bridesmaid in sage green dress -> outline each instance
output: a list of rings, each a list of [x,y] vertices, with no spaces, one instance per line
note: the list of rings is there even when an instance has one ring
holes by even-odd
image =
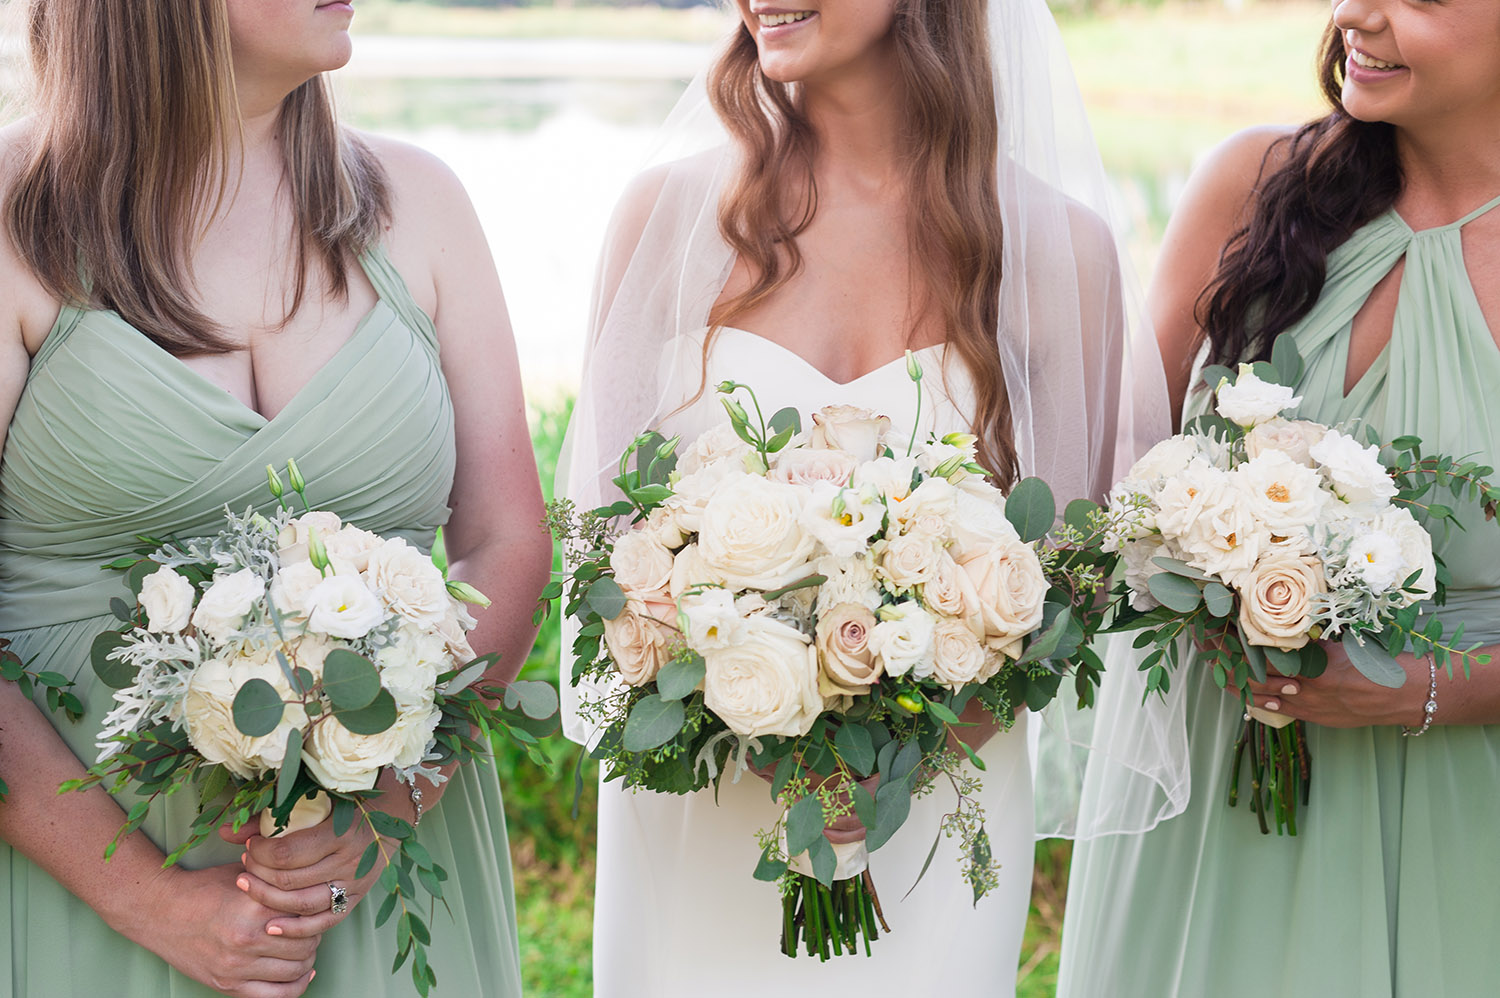
[[[108,864],[101,857],[125,813],[104,791],[58,796],[55,788],[90,762],[110,696],[87,664],[90,638],[109,624],[108,600],[124,593],[120,576],[99,566],[134,547],[136,534],[191,536],[218,529],[224,508],[269,507],[265,468],[295,456],[309,479],[312,501],[368,528],[429,546],[443,524],[454,572],[495,598],[472,637],[476,648],[503,654],[496,678],[511,676],[532,641],[531,610],[548,573],[549,549],[504,301],[480,227],[454,177],[416,149],[339,129],[322,74],[348,60],[350,6],[307,0],[30,0],[31,54],[38,73],[35,115],[0,131],[0,288],[0,634],[34,667],[72,676],[88,712],[78,724],[41,712],[10,683],[0,683],[0,766],[11,793],[1,808],[0,996],[165,998],[414,995],[408,972],[392,975],[393,925],[374,929],[375,906],[360,903],[374,878],[353,878],[365,833],[334,837],[328,823],[272,842],[249,833],[212,840],[163,872],[163,851],[183,839],[194,808],[189,793],[162,803]],[[419,838],[451,875],[431,927],[439,996],[518,996],[519,964],[501,796],[493,770],[473,766],[425,796]],[[385,774],[377,805],[409,820],[417,815],[410,794]],[[348,914],[330,912],[330,881],[348,888]]]
[[[1325,46],[1324,84],[1335,111],[1299,131],[1260,129],[1232,139],[1200,170],[1170,227],[1151,295],[1151,309],[1180,400],[1200,342],[1218,362],[1267,355],[1275,333],[1293,336],[1307,363],[1299,414],[1321,422],[1363,421],[1390,438],[1417,433],[1432,451],[1500,464],[1500,130],[1500,8],[1493,0],[1341,0]],[[1437,672],[1436,714],[1425,728],[1429,662],[1401,656],[1408,680],[1398,691],[1369,684],[1332,645],[1323,677],[1254,685],[1255,703],[1306,721],[1313,766],[1311,797],[1295,837],[1263,836],[1245,807],[1226,807],[1229,750],[1242,721],[1240,701],[1185,664],[1192,799],[1186,812],[1145,834],[1080,844],[1074,856],[1065,923],[1059,996],[1080,998],[1477,998],[1500,990],[1500,734],[1500,655],[1467,680]],[[1460,531],[1434,536],[1453,578],[1442,617],[1500,654],[1500,527],[1470,510]]]

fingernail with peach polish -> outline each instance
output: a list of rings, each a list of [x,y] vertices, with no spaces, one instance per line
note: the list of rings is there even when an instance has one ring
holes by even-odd
[[[284,930],[278,925],[271,925],[267,927],[267,934],[274,936],[280,936],[284,934]]]
[[[1295,694],[1299,691],[1296,685],[1288,683],[1288,684],[1283,685],[1280,692],[1283,694],[1290,695]]]
[[[1274,712],[1279,710],[1279,702],[1275,700],[1268,700],[1264,705],[1264,709]]]
[[[249,882],[247,877],[242,876],[236,879],[236,884],[239,889],[243,891],[248,891],[250,886]]]

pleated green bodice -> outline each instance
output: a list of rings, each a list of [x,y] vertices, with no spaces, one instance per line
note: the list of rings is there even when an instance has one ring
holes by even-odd
[[[426,548],[446,519],[455,463],[453,408],[439,361],[436,331],[379,248],[360,259],[379,299],[341,348],[276,417],[268,420],[164,351],[112,312],[65,307],[32,364],[0,461],[0,632],[26,660],[76,679],[87,713],[79,723],[50,718],[76,755],[88,764],[111,697],[87,663],[91,638],[110,624],[109,600],[126,594],[122,574],[101,566],[140,545],[136,535],[187,538],[220,530],[224,509],[273,508],[264,470],[294,457],[307,478],[310,503],[382,535],[400,535]],[[439,996],[519,994],[513,906],[501,800],[493,770],[470,767],[421,824],[420,839],[449,871],[455,925],[441,909],[433,920],[432,964],[439,970]],[[0,846],[0,871],[9,901],[0,935],[11,940],[0,996],[50,998],[72,995],[196,998],[213,994],[107,928],[95,914],[17,852]],[[391,928],[373,929],[374,905],[363,905],[322,940],[310,995],[374,997],[414,994],[408,975],[390,976]],[[165,851],[181,841],[194,811],[190,794],[157,805],[145,830]],[[212,837],[183,860],[193,868],[237,861],[239,851]]]
[[[1296,837],[1262,836],[1246,808],[1227,808],[1228,753],[1241,723],[1238,701],[1217,690],[1207,672],[1185,665],[1192,796],[1186,812],[1148,833],[1080,844],[1073,858],[1059,995],[1063,998],[1472,998],[1494,994],[1500,977],[1500,853],[1488,845],[1500,823],[1500,726],[1436,726],[1419,738],[1403,738],[1398,727],[1308,728],[1313,767],[1310,800]],[[1500,353],[1464,267],[1462,226],[1500,203],[1498,199],[1450,225],[1415,232],[1392,210],[1363,227],[1328,257],[1325,289],[1311,312],[1290,330],[1307,362],[1298,416],[1330,424],[1356,422],[1374,426],[1385,438],[1420,435],[1427,451],[1500,465]],[[1500,527],[1469,504],[1456,503],[1466,530],[1436,531],[1435,548],[1453,574],[1447,606],[1436,610],[1451,627],[1463,621],[1466,639],[1500,643]],[[1344,390],[1352,322],[1376,285],[1405,259],[1390,343],[1346,396]]]

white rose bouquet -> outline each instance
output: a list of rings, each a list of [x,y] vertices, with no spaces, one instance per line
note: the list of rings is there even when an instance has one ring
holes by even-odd
[[[903,825],[914,794],[943,779],[956,790],[957,805],[933,833],[959,836],[976,901],[994,884],[994,865],[975,793],[981,761],[955,733],[982,723],[1009,727],[1018,708],[1045,706],[1073,670],[1081,697],[1090,698],[1102,666],[1085,641],[1103,620],[1094,597],[1103,587],[1113,558],[1099,550],[1107,519],[1094,503],[1073,504],[1057,532],[1052,492],[1039,479],[1022,480],[1007,497],[987,482],[971,434],[955,433],[923,442],[894,430],[888,417],[843,405],[819,409],[805,432],[792,408],[765,419],[747,385],[719,384],[729,419],[677,453],[679,443],[648,432],[626,449],[615,483],[625,498],[606,508],[579,514],[565,501],[548,511],[555,533],[567,545],[570,572],[543,595],[564,598],[580,625],[572,682],[604,690],[581,708],[602,734],[593,754],[626,786],[683,794],[754,768],[784,808],[774,828],[760,830],[761,858],[753,876],[783,883],[783,953],[828,956],[867,948],[883,921],[865,860]],[[842,831],[864,830],[863,841],[834,846],[823,832],[836,823]],[[920,406],[921,368],[907,355]],[[735,396],[746,391],[754,417]]]
[[[1205,369],[1204,380],[1217,390],[1216,411],[1191,421],[1186,432],[1155,445],[1111,492],[1107,549],[1120,553],[1126,566],[1120,596],[1128,602],[1110,629],[1142,631],[1137,648],[1154,647],[1143,661],[1148,691],[1166,691],[1186,634],[1198,643],[1219,687],[1243,688],[1249,678],[1265,683],[1269,668],[1284,676],[1316,677],[1328,661],[1320,641],[1339,641],[1355,667],[1372,682],[1395,688],[1406,678],[1394,657],[1406,649],[1468,666],[1489,660],[1461,647],[1462,626],[1448,636],[1440,619],[1420,616],[1427,602],[1443,603],[1446,576],[1424,524],[1451,523],[1454,510],[1429,498],[1435,488],[1481,503],[1492,513],[1500,492],[1483,479],[1493,471],[1474,462],[1422,454],[1420,440],[1404,436],[1384,445],[1370,428],[1363,443],[1343,430],[1284,416],[1300,402],[1291,388],[1301,377],[1304,364],[1290,337],[1277,339],[1271,362]],[[1252,767],[1251,807],[1264,831],[1296,833],[1297,804],[1305,804],[1310,766],[1301,723],[1248,705],[1246,723],[1233,752],[1229,804],[1238,802],[1240,772],[1247,753]]]
[[[187,837],[166,859],[169,866],[223,823],[240,826],[257,813],[262,835],[331,820],[338,835],[363,820],[375,835],[358,868],[359,878],[383,862],[385,896],[376,921],[381,925],[399,909],[397,969],[411,956],[413,981],[424,996],[437,979],[425,955],[430,934],[417,905],[416,884],[441,901],[446,873],[419,844],[412,824],[369,806],[378,774],[387,767],[416,790],[419,777],[434,786],[447,778],[440,767],[482,759],[487,749],[471,733],[507,732],[536,754],[539,737],[555,724],[556,694],[546,683],[514,683],[504,689],[476,683],[496,657],[476,657],[465,635],[476,623],[464,604],[489,605],[481,594],[463,583],[447,581],[429,556],[400,538],[383,538],[307,505],[304,481],[294,461],[287,471],[305,512],[294,516],[277,470],[268,467],[269,487],[281,506],[272,516],[226,512],[226,527],[214,536],[179,542],[157,542],[109,566],[124,570],[135,603],[117,597],[110,606],[124,627],[99,634],[92,647],[93,668],[115,697],[98,742],[100,754],[85,778],[64,783],[63,790],[132,788],[139,796],[106,856],[145,820],[154,801],[195,782],[201,806]]]

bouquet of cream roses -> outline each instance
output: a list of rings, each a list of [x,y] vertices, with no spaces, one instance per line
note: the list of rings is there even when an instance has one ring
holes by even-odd
[[[446,778],[440,767],[484,757],[487,750],[470,732],[508,731],[533,753],[556,708],[555,691],[546,683],[515,683],[503,689],[475,684],[496,657],[476,657],[465,635],[476,623],[464,604],[489,604],[473,587],[447,580],[427,555],[400,538],[383,538],[307,506],[304,482],[294,462],[288,462],[291,484],[306,510],[299,516],[287,507],[279,474],[267,468],[272,492],[283,504],[273,516],[226,513],[226,526],[215,536],[182,542],[155,542],[110,566],[126,570],[135,605],[116,597],[111,608],[124,626],[98,635],[92,649],[93,667],[115,697],[100,737],[98,762],[62,790],[84,789],[104,782],[113,793],[130,786],[139,795],[106,855],[144,822],[154,801],[196,780],[201,807],[187,838],[168,855],[168,866],[226,821],[238,827],[258,813],[262,835],[330,820],[339,835],[360,819],[376,834],[358,866],[359,878],[383,861],[385,898],[376,921],[381,925],[399,909],[396,969],[412,955],[412,976],[423,996],[437,980],[425,954],[430,932],[417,905],[416,883],[439,902],[447,874],[418,843],[412,824],[369,806],[377,777],[386,766],[415,790],[418,777],[434,785]]]
[[[1355,667],[1371,681],[1394,689],[1406,676],[1393,657],[1406,649],[1464,665],[1489,659],[1461,647],[1462,625],[1450,635],[1437,617],[1418,618],[1424,601],[1443,602],[1446,576],[1423,523],[1453,523],[1453,509],[1429,499],[1435,487],[1493,508],[1500,492],[1483,480],[1493,469],[1441,456],[1422,456],[1420,440],[1406,436],[1384,445],[1371,429],[1365,442],[1339,429],[1282,415],[1300,402],[1292,390],[1304,364],[1290,337],[1277,339],[1272,362],[1205,369],[1204,380],[1217,389],[1216,412],[1191,421],[1186,432],[1155,445],[1112,491],[1109,512],[1112,523],[1106,547],[1123,555],[1126,610],[1113,624],[1115,630],[1143,629],[1137,648],[1153,647],[1143,662],[1149,691],[1166,689],[1169,666],[1179,664],[1181,635],[1197,641],[1219,687],[1266,681],[1269,668],[1284,676],[1316,677],[1326,668],[1327,655],[1318,641],[1338,641]],[[1234,749],[1229,803],[1237,803],[1241,768],[1248,751],[1252,772],[1251,806],[1263,829],[1296,834],[1297,803],[1305,804],[1311,765],[1300,722],[1247,705],[1246,724]]]
[[[806,431],[792,408],[765,420],[747,385],[719,384],[729,419],[677,455],[678,441],[644,434],[623,454],[615,483],[625,498],[580,516],[565,502],[550,510],[555,533],[568,543],[571,572],[549,590],[580,623],[572,681],[595,689],[581,708],[602,734],[593,754],[626,786],[684,794],[751,767],[769,780],[771,796],[785,807],[775,825],[758,833],[762,852],[754,877],[782,883],[782,952],[829,956],[868,947],[883,919],[865,861],[903,825],[913,794],[942,779],[956,790],[956,807],[932,833],[959,836],[976,902],[994,882],[994,865],[975,793],[982,762],[957,734],[980,722],[1008,728],[1019,707],[1041,708],[1057,693],[1064,672],[1075,666],[1081,695],[1090,696],[1101,665],[1084,643],[1103,618],[1093,598],[1109,573],[1099,546],[1106,518],[1095,503],[1070,506],[1067,526],[1043,544],[1056,519],[1052,493],[1037,479],[1022,481],[1008,498],[986,481],[969,434],[952,434],[920,443],[871,411],[845,406],[823,408]],[[865,832],[863,841],[834,846],[823,832],[832,825]],[[921,369],[908,354],[908,369],[920,396]],[[746,390],[755,415],[734,397]]]

